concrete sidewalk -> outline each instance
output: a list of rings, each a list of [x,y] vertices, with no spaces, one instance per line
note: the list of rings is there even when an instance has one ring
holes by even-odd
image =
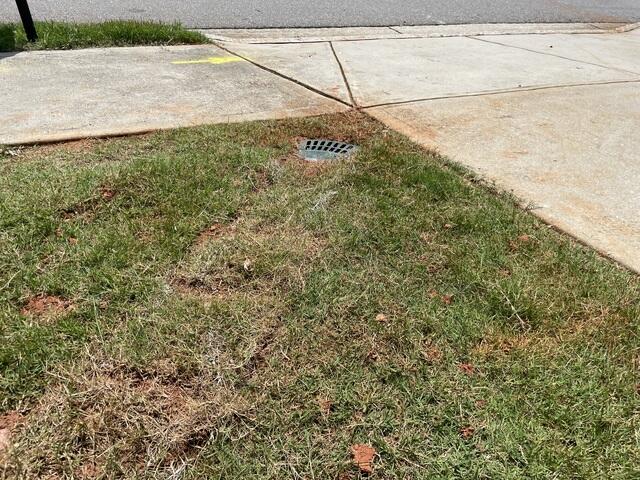
[[[407,27],[406,31],[382,29],[324,29],[302,32],[274,31],[208,32],[219,46],[125,48],[121,49],[26,53],[0,57],[0,144],[30,143],[95,135],[108,135],[198,124],[329,113],[356,107],[365,110],[388,125],[470,167],[503,189],[515,192],[539,216],[635,270],[640,272],[640,186],[640,42],[640,30],[614,34],[619,25],[516,26],[483,26]]]

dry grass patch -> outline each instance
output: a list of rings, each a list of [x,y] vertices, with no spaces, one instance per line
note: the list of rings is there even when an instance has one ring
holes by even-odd
[[[214,372],[202,371],[192,376],[181,376],[159,365],[142,371],[109,361],[77,364],[71,371],[58,372],[58,383],[52,385],[26,416],[23,423],[13,434],[20,440],[13,452],[9,472],[17,477],[40,478],[57,475],[64,477],[68,467],[61,468],[56,459],[63,455],[66,463],[76,472],[97,474],[109,472],[130,478],[152,472],[169,474],[192,461],[211,438],[233,415],[245,415],[247,406],[232,389],[217,380]]]

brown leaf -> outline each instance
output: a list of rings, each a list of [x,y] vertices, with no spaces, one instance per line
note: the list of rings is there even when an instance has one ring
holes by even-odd
[[[513,240],[509,242],[509,247],[511,251],[517,251],[521,245],[530,243],[532,239],[531,238],[530,236],[526,234],[522,234],[517,237],[516,240]]]
[[[443,355],[441,350],[437,346],[433,345],[428,345],[423,349],[422,354],[426,361],[433,364],[438,363],[441,361]]]
[[[468,375],[473,375],[475,372],[475,368],[472,364],[466,363],[464,363],[459,365],[459,369],[464,373]]]
[[[69,237],[68,239],[68,243],[72,245],[76,245],[78,243],[78,239],[74,237]]]
[[[531,238],[529,235],[525,234],[524,234],[517,237],[517,240],[522,243],[526,243],[530,242]]]
[[[107,187],[102,187],[100,190],[101,195],[103,199],[108,201],[112,199],[115,195],[115,191]]]
[[[326,415],[330,413],[333,405],[333,401],[326,399],[318,399],[318,404],[322,413]]]
[[[372,446],[364,444],[356,444],[351,447],[351,452],[353,456],[353,460],[362,473],[373,473],[373,460],[376,454],[376,450]]]
[[[445,225],[444,223],[444,228],[447,229],[451,229],[455,226],[452,224],[446,223]]]
[[[428,293],[429,298],[433,299],[437,297],[439,297],[439,293],[434,289],[433,289]]]
[[[376,321],[383,323],[388,321],[388,317],[384,314],[383,313],[379,313],[375,318]]]
[[[464,440],[471,438],[474,434],[475,432],[475,428],[471,426],[466,426],[468,427],[465,427],[460,430],[460,434]]]
[[[448,294],[442,296],[441,299],[442,300],[444,304],[449,305],[453,302],[453,295]]]

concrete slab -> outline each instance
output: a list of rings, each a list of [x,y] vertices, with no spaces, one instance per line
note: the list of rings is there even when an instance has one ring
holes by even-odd
[[[391,127],[467,166],[504,189],[537,206],[534,213],[640,273],[640,164],[639,160],[640,144],[640,83],[624,84],[574,87],[473,97],[445,99],[376,108],[367,111]]]
[[[337,42],[333,44],[342,62],[354,96],[360,105],[368,106],[387,103],[515,90],[525,88],[632,80],[638,78],[637,75],[519,49],[506,47],[470,38],[436,38],[430,39],[378,40],[362,42]]]
[[[551,55],[555,55],[580,61],[640,74],[640,36],[629,33],[608,35],[565,35],[561,34],[539,35],[493,36],[483,36],[483,40],[495,42],[499,44],[522,48]]]
[[[289,77],[311,86],[343,101],[349,103],[350,97],[339,66],[328,42],[319,43],[274,44],[235,44],[226,46],[233,52],[237,53],[258,63]]]
[[[201,124],[311,115],[341,111],[346,108],[342,105],[256,67],[213,46],[183,46],[179,47],[148,47],[41,52],[29,52],[0,56],[0,144],[14,144],[53,141],[91,136],[103,136]]]

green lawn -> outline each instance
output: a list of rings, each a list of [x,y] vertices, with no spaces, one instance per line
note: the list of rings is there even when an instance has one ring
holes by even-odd
[[[39,38],[36,43],[28,43],[22,24],[0,23],[0,51],[40,50],[59,49],[72,49],[98,47],[111,47],[149,45],[166,45],[199,44],[208,43],[208,39],[200,33],[188,30],[178,24],[164,24],[152,22],[128,21],[107,21],[102,23],[88,24],[82,24],[58,22],[36,22],[36,28]]]
[[[200,127],[133,137],[7,150],[0,157],[0,424],[14,446],[3,451],[6,478],[140,478],[345,479],[365,478],[351,459],[351,446],[365,443],[375,448],[372,479],[637,478],[639,453],[639,278],[551,229],[515,206],[513,200],[478,186],[474,178],[365,116],[351,114],[295,120]],[[294,155],[296,137],[327,137],[356,142],[363,147],[355,157],[322,167],[303,163]]]

